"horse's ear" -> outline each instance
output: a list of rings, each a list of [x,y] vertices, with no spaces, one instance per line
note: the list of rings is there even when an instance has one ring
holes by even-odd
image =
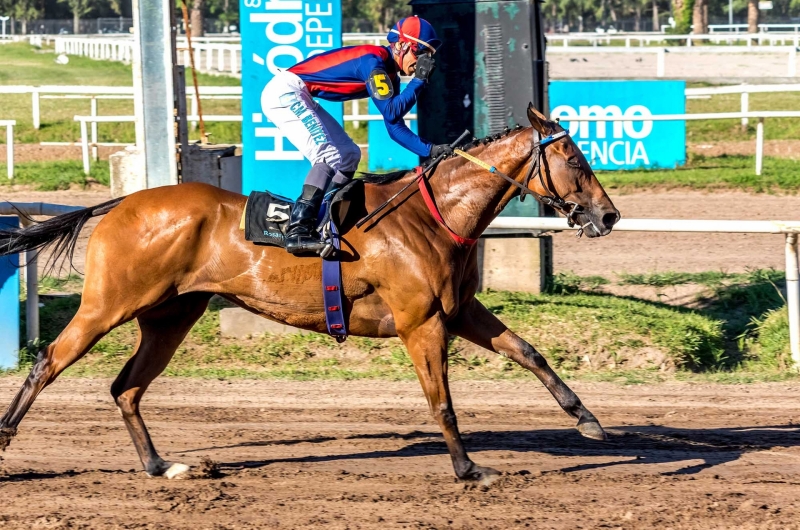
[[[527,116],[532,126],[541,134],[546,135],[550,134],[551,126],[546,117],[539,112],[533,105],[532,103],[529,103],[527,110]]]

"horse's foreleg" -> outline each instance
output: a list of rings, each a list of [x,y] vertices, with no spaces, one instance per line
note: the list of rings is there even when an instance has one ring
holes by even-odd
[[[532,346],[511,331],[476,299],[473,299],[462,307],[456,319],[448,323],[448,330],[452,333],[490,350],[505,356],[531,371],[544,385],[568,414],[578,420],[577,428],[584,437],[600,440],[605,440],[605,433],[597,419],[582,403],[578,397],[558,376],[548,364],[544,357]]]
[[[452,405],[447,376],[447,331],[441,318],[437,315],[410,331],[397,330],[407,347],[433,416],[439,424],[449,451],[457,477],[466,480],[478,480],[489,479],[499,473],[495,470],[478,466],[469,459],[459,432],[455,413]]]
[[[157,453],[144,422],[140,414],[139,403],[150,383],[165,369],[178,347],[197,320],[201,317],[207,306],[211,296],[206,293],[193,293],[180,296],[144,313],[137,318],[139,329],[139,339],[134,356],[128,361],[111,387],[111,393],[119,409],[146,473],[151,476],[163,476],[173,478],[189,470],[188,466],[178,463],[165,462]]]
[[[4,451],[16,433],[17,427],[41,391],[55,380],[60,373],[83,356],[104,335],[111,329],[111,325],[92,318],[89,312],[82,306],[72,320],[52,344],[39,352],[36,361],[23,385],[0,420],[0,451]]]

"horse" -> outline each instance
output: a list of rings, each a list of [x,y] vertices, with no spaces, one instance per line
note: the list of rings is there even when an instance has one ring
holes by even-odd
[[[480,283],[476,247],[469,241],[477,238],[512,199],[527,191],[557,207],[590,238],[608,234],[620,216],[579,149],[559,124],[549,121],[529,104],[527,115],[532,126],[512,129],[467,146],[465,152],[493,166],[507,181],[460,157],[451,156],[440,162],[428,184],[442,215],[437,223],[417,190],[412,187],[360,230],[353,224],[342,226],[342,289],[349,330],[352,335],[377,338],[400,337],[406,347],[432,414],[442,431],[457,479],[472,481],[493,480],[499,471],[475,464],[468,455],[459,432],[448,383],[447,337],[455,335],[509,358],[536,375],[567,414],[577,420],[577,430],[585,437],[602,441],[606,435],[600,423],[534,347],[511,331],[474,297]],[[327,331],[321,294],[321,260],[290,255],[280,248],[255,245],[246,241],[239,227],[247,197],[206,185],[188,183],[145,190],[92,207],[55,217],[27,228],[0,231],[0,255],[52,246],[54,256],[71,258],[80,229],[90,218],[105,215],[89,238],[85,264],[85,283],[79,310],[54,341],[39,351],[27,378],[0,420],[0,450],[4,451],[38,394],[112,329],[135,318],[139,335],[135,350],[109,389],[148,476],[176,477],[190,471],[187,465],[163,460],[156,451],[140,413],[140,401],[150,384],[164,369],[215,293],[260,316],[303,329],[323,333]],[[365,176],[363,204],[349,206],[359,219],[382,204],[420,173],[410,171]],[[295,267],[302,267],[305,274],[281,274]]]

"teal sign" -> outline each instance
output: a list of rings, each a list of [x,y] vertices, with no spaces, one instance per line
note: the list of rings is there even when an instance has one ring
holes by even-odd
[[[240,15],[242,50],[242,85],[243,89],[242,110],[243,165],[242,192],[248,194],[254,190],[266,190],[288,197],[298,196],[310,164],[273,123],[267,119],[262,109],[261,97],[266,85],[279,71],[290,67],[309,57],[341,46],[341,0],[326,1],[308,0],[240,0]],[[321,101],[322,106],[342,123],[343,103]]]
[[[0,369],[10,369],[17,368],[20,337],[19,331],[20,327],[20,293],[19,256],[15,254],[10,256],[0,257]],[[0,227],[9,228],[19,228],[19,217],[0,217]]]
[[[685,114],[685,81],[554,81],[549,84],[550,119],[560,118],[561,124],[566,128],[593,168],[606,170],[648,168],[673,168],[684,163],[686,158],[686,132],[685,121],[655,121],[646,119],[656,114]],[[580,117],[630,118],[630,121],[574,121],[569,119]]]

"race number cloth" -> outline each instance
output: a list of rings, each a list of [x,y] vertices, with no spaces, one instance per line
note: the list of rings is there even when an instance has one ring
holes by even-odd
[[[285,247],[285,235],[289,219],[294,202],[286,198],[266,192],[260,192],[254,191],[249,195],[245,209],[243,221],[244,221],[245,239],[254,243]]]
[[[325,163],[335,170],[343,172],[353,171],[357,169],[361,156],[360,148],[349,137],[339,123],[323,108],[314,100],[305,83],[292,72],[284,71],[278,73],[267,85],[262,96],[263,109],[267,117],[303,155],[312,164]]]

